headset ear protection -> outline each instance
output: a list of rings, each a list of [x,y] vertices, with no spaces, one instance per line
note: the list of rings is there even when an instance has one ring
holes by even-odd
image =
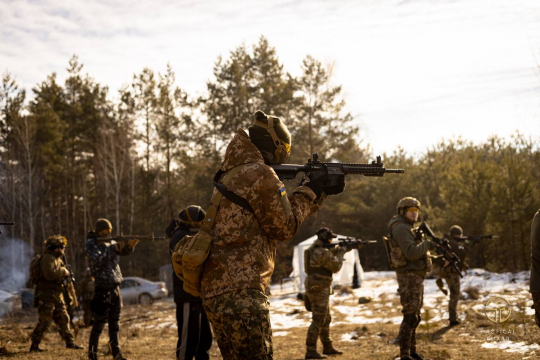
[[[259,120],[258,119],[254,121],[254,125],[265,128],[270,135],[275,146],[276,146],[276,150],[274,152],[275,162],[279,164],[283,162],[287,159],[290,154],[291,146],[279,139],[274,128],[274,119],[279,122],[279,119],[271,116],[266,116],[268,123],[265,123]]]
[[[199,221],[196,221],[192,218],[190,213],[189,210],[190,207],[189,207],[184,210],[187,216],[188,220],[189,221],[186,221],[181,218],[180,217],[180,222],[184,223],[192,227],[199,228],[202,226],[203,220]],[[195,219],[199,217],[198,216],[201,210],[199,207],[197,210],[197,215],[195,218]]]

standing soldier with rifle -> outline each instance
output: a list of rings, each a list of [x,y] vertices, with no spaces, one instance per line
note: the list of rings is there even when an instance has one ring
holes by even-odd
[[[109,342],[114,360],[125,360],[121,352],[118,336],[119,330],[119,322],[122,305],[121,291],[119,287],[123,279],[118,260],[118,255],[128,255],[132,253],[139,240],[133,239],[126,241],[124,237],[111,238],[112,224],[106,219],[98,219],[95,226],[95,231],[89,231],[85,245],[85,250],[89,261],[91,272],[95,279],[95,292],[91,304],[91,309],[94,313],[95,317],[89,340],[89,359],[93,360],[97,359],[99,338],[106,323],[109,327]]]
[[[449,321],[450,326],[460,325],[461,323],[458,318],[457,313],[457,307],[460,294],[460,285],[461,275],[454,267],[450,266],[448,262],[442,259],[437,262],[440,268],[439,278],[435,281],[438,287],[446,296],[449,291],[445,288],[443,280],[444,278],[448,285],[450,291],[449,310]],[[457,242],[462,240],[463,231],[461,227],[457,225],[453,225],[450,229],[448,238],[452,251],[459,257],[461,265],[461,270],[466,270],[467,266],[465,260],[467,252],[464,244]]]
[[[205,224],[210,223],[212,247],[204,266],[201,282],[201,296],[204,308],[213,328],[223,359],[237,359],[264,360],[273,358],[273,351],[268,298],[264,292],[273,272],[276,253],[276,243],[290,241],[305,220],[319,209],[326,195],[342,193],[345,181],[338,181],[335,186],[325,188],[322,180],[310,181],[293,190],[291,195],[287,195],[286,188],[269,165],[283,163],[289,157],[291,146],[291,135],[279,118],[257,111],[248,135],[244,130],[239,129],[227,148],[221,168],[215,178],[216,188],[201,231],[205,230]]]
[[[533,307],[535,310],[535,321],[538,327],[540,327],[540,209],[535,215],[532,222],[531,229],[531,265],[530,288],[530,292],[532,296],[534,304]]]
[[[312,322],[308,329],[306,340],[307,351],[304,359],[322,359],[327,357],[324,355],[340,355],[344,353],[335,349],[332,344],[332,340],[330,336],[330,329],[331,317],[329,303],[329,297],[333,293],[332,284],[333,274],[339,271],[342,267],[344,254],[352,249],[347,247],[335,246],[331,249],[327,247],[337,235],[333,233],[331,229],[324,227],[316,231],[317,239],[304,253],[304,262],[305,270],[308,276],[305,281],[306,295],[306,302],[309,302],[312,313]],[[323,345],[323,356],[317,352],[317,340],[319,336]]]
[[[436,248],[436,243],[417,235],[422,233],[416,231],[413,227],[418,218],[421,203],[414,197],[405,197],[398,202],[397,209],[397,214],[393,216],[388,225],[390,231],[389,236],[384,238],[391,266],[396,270],[398,289],[402,306],[403,320],[401,324],[399,333],[400,359],[405,360],[415,359],[422,360],[422,356],[418,354],[416,346],[416,330],[421,320],[420,312],[423,302],[424,280],[432,265],[429,251]]]
[[[44,351],[38,347],[44,334],[48,329],[53,320],[58,327],[59,332],[66,344],[66,348],[77,349],[83,349],[74,343],[74,338],[73,329],[70,328],[70,320],[66,307],[64,296],[65,280],[70,276],[70,272],[66,267],[66,263],[62,260],[67,242],[66,238],[60,235],[54,235],[45,240],[45,251],[43,255],[39,254],[34,257],[30,264],[30,281],[36,286],[35,293],[35,304],[38,308],[39,320],[31,336],[32,343],[30,348],[30,352],[39,352]]]
[[[208,360],[209,356],[208,352],[212,344],[212,334],[209,322],[203,307],[201,298],[186,292],[183,288],[184,282],[173,272],[173,283],[174,301],[176,304],[176,313],[178,334],[178,338],[176,350],[176,358],[179,360],[190,360],[195,357],[198,360]],[[206,214],[204,210],[199,206],[192,205],[178,213],[179,220],[173,219],[166,230],[166,234],[170,238],[169,249],[171,256],[178,242],[188,235],[195,235],[199,230]]]

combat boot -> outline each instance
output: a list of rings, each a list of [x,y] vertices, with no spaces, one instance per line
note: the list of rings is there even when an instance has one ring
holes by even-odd
[[[39,344],[37,343],[32,343],[30,348],[29,352],[41,352],[45,351],[43,349],[39,348]]]
[[[66,344],[66,348],[73,349],[83,349],[83,347],[78,345],[74,343],[68,343],[70,344]]]
[[[417,353],[413,353],[412,355],[411,353],[411,358],[417,360],[424,360],[424,359],[421,355]]]
[[[326,359],[327,357],[327,356],[319,354],[317,351],[307,351],[305,357],[305,359]]]
[[[436,283],[438,287],[444,294],[444,295],[448,295],[448,291],[445,287],[443,280],[440,278],[439,277],[436,281]]]
[[[130,360],[128,359],[124,357],[123,357],[122,353],[119,353],[115,356],[114,356],[113,360]]]
[[[344,353],[336,349],[332,346],[329,347],[325,347],[323,351],[323,354],[326,355],[341,355]]]
[[[451,320],[449,325],[452,326],[454,326],[461,325],[461,321],[460,321],[456,319],[455,320]]]

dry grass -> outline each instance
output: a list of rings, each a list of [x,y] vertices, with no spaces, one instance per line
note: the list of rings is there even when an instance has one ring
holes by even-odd
[[[493,325],[481,314],[472,310],[473,301],[463,301],[460,309],[469,315],[463,325],[452,328],[446,327],[446,321],[435,322],[423,320],[418,333],[418,343],[422,355],[427,359],[438,360],[457,359],[499,360],[540,358],[540,351],[524,354],[514,353],[480,347],[487,337],[485,331],[492,329],[514,329],[515,333],[508,336],[510,340],[536,344],[540,343],[540,331],[524,312],[514,314],[508,323],[501,325]],[[120,336],[123,352],[129,359],[174,359],[174,350],[176,342],[175,313],[174,303],[167,301],[156,303],[150,307],[126,306],[122,315]],[[393,359],[399,353],[397,345],[391,343],[398,333],[399,326],[388,321],[365,325],[351,324],[333,326],[331,330],[335,346],[346,354],[335,358],[340,360],[359,359]],[[35,323],[36,314],[28,316],[15,317],[3,320],[0,326],[0,357],[18,359],[85,359],[86,350],[67,350],[54,328],[46,336],[41,346],[48,351],[38,354],[29,354],[29,336]],[[287,329],[286,336],[274,336],[274,359],[303,359],[305,352],[305,338],[307,327]],[[335,304],[356,306],[360,310],[374,310],[381,309],[381,304],[388,306],[389,300],[383,296],[367,304],[358,305],[358,300],[351,297],[347,300],[336,299]],[[303,303],[299,300],[293,311],[287,308],[287,315],[292,316],[310,317],[303,307]],[[77,343],[87,348],[90,329],[80,329],[77,338]],[[107,327],[102,335],[100,350],[102,354],[101,358],[111,358],[107,346]],[[399,315],[399,306],[393,298],[391,307],[384,309],[389,319]],[[217,345],[214,343],[211,352],[211,359],[221,359]],[[337,323],[346,319],[343,314],[335,312],[333,321]],[[343,341],[342,337],[346,334],[352,335],[351,341]],[[430,313],[430,317],[437,315]],[[523,308],[527,305],[524,301]]]

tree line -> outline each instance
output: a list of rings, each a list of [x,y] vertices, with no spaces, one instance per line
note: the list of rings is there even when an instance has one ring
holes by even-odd
[[[302,74],[295,78],[284,69],[274,48],[262,37],[252,46],[241,45],[226,56],[217,59],[203,95],[190,95],[178,85],[171,65],[162,74],[146,67],[115,95],[83,71],[83,65],[76,55],[69,60],[66,81],[61,85],[54,73],[33,87],[30,97],[9,73],[4,74],[0,91],[0,220],[14,220],[18,226],[4,232],[27,242],[35,252],[41,251],[44,238],[60,233],[68,238],[67,257],[80,274],[85,269],[84,240],[98,217],[111,219],[115,233],[162,235],[171,218],[188,205],[196,204],[206,208],[211,196],[213,176],[218,169],[226,146],[238,127],[247,129],[256,110],[282,117],[293,135],[293,148],[289,163],[305,163],[314,151],[325,161],[368,162],[373,156],[368,145],[361,141],[358,127],[346,109],[341,87],[331,82],[332,68],[307,55],[301,64]],[[386,223],[395,212],[396,201],[405,196],[415,196],[424,204],[422,212],[434,229],[443,234],[453,224],[460,224],[467,234],[497,233],[501,240],[481,242],[471,250],[471,265],[498,271],[515,271],[528,269],[530,253],[529,230],[532,217],[540,205],[539,159],[538,140],[518,133],[510,140],[492,137],[477,146],[464,139],[446,140],[416,157],[399,148],[393,154],[382,154],[386,166],[406,169],[406,175],[388,175],[383,178],[347,177],[346,193],[327,199],[321,211],[306,222],[291,242],[279,244],[274,281],[291,273],[292,246],[312,235],[320,226],[330,226],[337,233],[378,240],[387,232]],[[168,243],[140,243],[134,255],[120,260],[125,275],[158,278],[160,266],[169,264]],[[382,243],[360,251],[366,269],[384,269],[388,267]],[[296,186],[296,180],[285,184],[289,188]]]

